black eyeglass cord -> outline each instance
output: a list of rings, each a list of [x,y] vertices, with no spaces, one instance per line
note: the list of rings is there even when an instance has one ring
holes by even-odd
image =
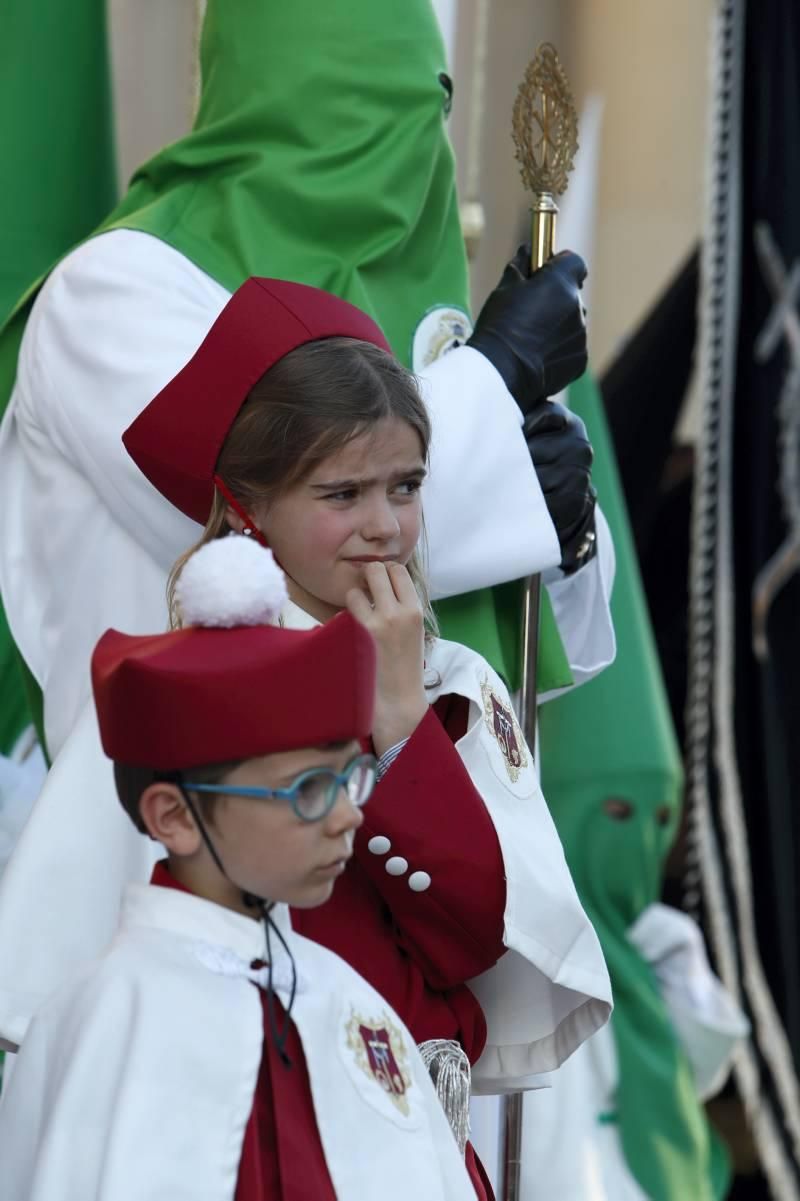
[[[244,905],[259,911],[264,924],[267,960],[266,1011],[272,1040],[284,1068],[291,1068],[292,1062],[286,1048],[291,1026],[291,1014],[297,990],[297,972],[293,955],[283,934],[271,916],[274,902],[240,889]],[[271,932],[275,933],[289,961],[292,981],[288,1003],[285,1009],[283,1026],[279,1029],[276,1014],[276,999],[273,984],[273,959],[271,943]],[[205,845],[220,873],[235,887],[239,887],[228,874],[195,805],[182,784],[177,782],[186,804],[197,826]]]
[[[244,903],[250,907],[259,909],[264,923],[266,944],[267,965],[266,1009],[272,1041],[285,1068],[292,1067],[292,1062],[286,1048],[291,1026],[291,1013],[296,995],[297,983],[297,974],[294,958],[283,934],[272,918],[270,912],[274,903],[242,891]],[[279,1030],[276,1016],[275,995],[273,984],[273,957],[271,945],[271,931],[275,933],[290,962],[292,981],[288,1003],[285,1009],[283,1027]]]

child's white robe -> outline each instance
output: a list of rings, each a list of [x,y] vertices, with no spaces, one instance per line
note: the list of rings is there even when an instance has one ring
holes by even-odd
[[[131,885],[126,892],[119,932],[107,954],[43,1005],[30,1030],[0,1110],[0,1193],[12,1201],[227,1201],[234,1197],[245,1128],[251,1113],[262,1050],[263,1008],[249,965],[266,954],[263,924],[185,893],[147,885]],[[454,1138],[409,1032],[383,999],[339,957],[291,931],[285,906],[273,911],[295,958],[298,985],[292,1016],[302,1041],[318,1129],[338,1201],[474,1201],[474,1192]],[[382,1085],[352,1018],[389,1033],[395,1090]],[[285,1007],[292,974],[273,936],[274,987]]]

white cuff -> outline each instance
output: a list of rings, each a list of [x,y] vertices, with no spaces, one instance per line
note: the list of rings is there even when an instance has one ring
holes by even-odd
[[[420,375],[420,384],[433,424],[430,473],[423,495],[429,551],[431,592],[434,598],[456,595],[535,574],[560,563],[560,548],[522,432],[522,414],[492,363],[478,351],[465,346],[450,351]]]
[[[377,764],[377,780],[380,781],[384,776],[405,747],[410,738],[404,738],[387,749],[379,758]]]

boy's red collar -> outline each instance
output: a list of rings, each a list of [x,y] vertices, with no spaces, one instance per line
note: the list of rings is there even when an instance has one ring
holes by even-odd
[[[169,888],[186,893],[190,895],[195,895],[191,890],[181,883],[173,876],[169,870],[168,861],[165,859],[156,863],[153,869],[151,876],[150,883],[157,886]]]

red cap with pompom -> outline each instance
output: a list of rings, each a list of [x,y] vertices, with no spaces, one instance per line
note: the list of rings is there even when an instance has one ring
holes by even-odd
[[[342,336],[369,342],[391,354],[390,348],[377,324],[358,308],[320,289],[288,281],[251,277],[231,297],[193,357],[123,433],[124,447],[150,482],[176,507],[203,526],[208,519],[213,501],[215,465],[228,432],[253,385],[278,361],[301,344],[329,337]]]
[[[264,623],[275,621],[286,596],[283,578],[270,553],[244,537],[230,536],[203,546],[187,563],[181,583],[180,603],[184,619],[198,623],[174,632],[135,637],[109,629],[98,642],[92,658],[91,674],[102,745],[109,758],[130,765],[170,771],[240,760],[283,751],[369,738],[371,732],[375,691],[375,646],[370,633],[346,612],[313,629],[291,630]]]

